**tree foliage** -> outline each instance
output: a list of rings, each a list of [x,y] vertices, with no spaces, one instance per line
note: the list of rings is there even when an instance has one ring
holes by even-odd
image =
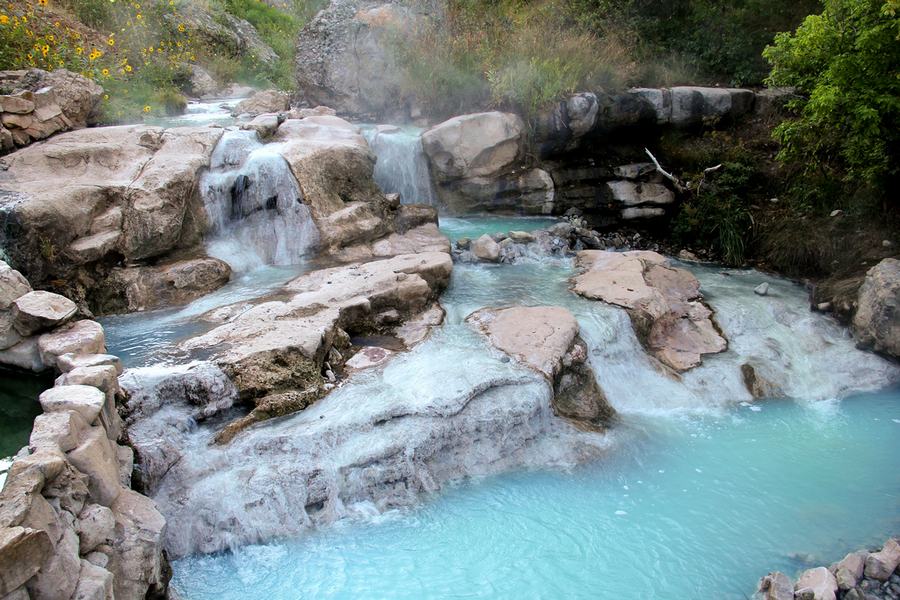
[[[780,33],[763,54],[773,67],[768,83],[774,86],[791,86],[796,88],[800,98],[791,104],[797,115],[778,126],[774,134],[783,147],[778,158],[799,165],[805,173],[833,181],[840,180],[846,185],[886,192],[897,180],[900,145],[900,23],[899,0],[825,0],[823,13],[807,17],[794,33]]]

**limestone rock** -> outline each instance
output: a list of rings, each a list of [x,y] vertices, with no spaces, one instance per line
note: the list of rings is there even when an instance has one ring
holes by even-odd
[[[14,326],[21,335],[27,336],[56,327],[66,322],[76,314],[78,309],[76,304],[70,300],[58,294],[44,291],[33,291],[25,294],[14,301],[11,308],[11,314],[14,320]]]
[[[276,90],[264,90],[256,93],[251,97],[241,101],[233,110],[233,114],[238,115],[246,115],[255,116],[267,113],[277,113],[290,110],[290,97],[287,93]]]
[[[819,568],[810,569],[802,573],[795,584],[795,595],[812,594],[811,600],[836,600],[837,596],[838,588],[837,582],[831,572],[826,567],[817,567]]]
[[[74,353],[61,355],[57,359],[57,367],[62,373],[66,373],[81,367],[89,367],[109,365],[115,367],[117,374],[121,375],[123,371],[121,360],[117,356],[108,354],[77,354]]]
[[[80,413],[73,410],[60,410],[46,413],[36,416],[29,442],[30,446],[36,448],[44,447],[53,448],[58,448],[64,452],[71,450],[78,446],[81,434],[88,425]]]
[[[49,600],[59,598],[70,598],[76,589],[80,571],[80,566],[78,538],[73,529],[67,527],[35,577],[30,580],[27,585],[31,597],[36,600]]]
[[[74,411],[88,424],[92,424],[100,415],[106,401],[106,395],[95,387],[84,385],[64,385],[54,387],[42,393],[39,398],[43,410],[47,413],[70,411]]]
[[[767,282],[764,282],[754,288],[754,293],[760,296],[764,296],[768,295],[769,290],[770,286]]]
[[[888,580],[900,563],[900,543],[895,539],[889,539],[884,545],[880,551],[869,554],[865,561],[865,576],[882,581]]]
[[[520,158],[524,150],[525,126],[521,118],[513,114],[497,112],[488,112],[458,116],[433,127],[422,135],[423,147],[432,167],[432,173],[440,181],[496,176],[508,169]]]
[[[103,88],[95,82],[76,73],[63,69],[56,69],[50,72],[32,68],[19,83],[19,87],[33,91],[38,105],[41,101],[42,91],[49,89],[54,104],[58,105],[62,113],[70,124],[68,128],[79,129],[95,123],[97,112],[103,92]]]
[[[162,540],[165,532],[166,522],[153,500],[125,488],[111,507],[115,520],[116,538],[112,545],[115,551],[108,567],[114,576],[115,598],[144,598],[151,592],[158,593],[165,589],[168,582],[164,570]]]
[[[780,572],[772,572],[760,580],[758,591],[763,594],[763,600],[794,600],[794,588],[793,583],[788,576]]]
[[[615,414],[597,385],[591,369],[585,364],[587,359],[587,347],[579,337],[579,325],[570,311],[560,307],[511,307],[499,309],[482,309],[467,317],[467,321],[475,326],[487,336],[493,346],[540,373],[551,382],[554,388],[554,406],[556,413],[593,427],[603,427]]]
[[[220,91],[221,86],[212,76],[207,70],[198,65],[194,64],[190,65],[191,71],[191,76],[189,82],[189,91],[193,96],[200,97],[211,97],[216,95]]]
[[[77,586],[71,600],[114,600],[114,583],[112,573],[103,568],[83,559],[81,562],[81,568]]]
[[[896,357],[900,357],[900,260],[887,257],[867,272],[864,283],[859,291],[857,310],[853,320],[853,331],[862,346]]]
[[[499,262],[500,258],[500,245],[496,242],[488,235],[484,234],[472,243],[471,248],[472,254],[477,258],[484,261],[493,262]]]
[[[717,330],[712,319],[712,313],[700,300],[699,281],[687,271],[669,266],[665,258],[657,253],[639,251],[619,253],[589,250],[578,253],[577,264],[582,272],[573,279],[575,293],[591,299],[601,300],[627,309],[639,338],[648,350],[663,363],[677,371],[684,371],[699,365],[704,354],[717,353],[726,350],[727,343]]]
[[[18,271],[13,269],[5,262],[0,259],[0,311],[6,311],[10,309],[14,301],[32,291],[31,287],[27,280]]]
[[[662,184],[652,183],[641,183],[625,180],[607,182],[606,186],[613,204],[628,207],[651,205],[656,206],[663,206],[671,204],[675,201],[674,193]]]
[[[78,470],[90,477],[88,487],[91,500],[95,503],[110,507],[122,491],[119,479],[119,467],[113,441],[109,440],[103,427],[92,427],[84,436],[81,443],[78,447],[67,454],[70,461]]]
[[[845,591],[855,588],[859,581],[863,576],[866,559],[868,555],[864,552],[855,552],[847,555],[832,568],[839,588],[840,590]]]
[[[102,544],[112,543],[115,536],[115,519],[110,508],[96,504],[90,504],[85,507],[78,516],[75,527],[80,541],[79,547],[81,555],[86,555]]]
[[[81,320],[60,328],[52,332],[39,336],[37,343],[41,359],[46,366],[55,367],[60,356],[70,354],[101,354],[105,352],[105,335],[102,327],[98,322],[87,320]]]
[[[48,366],[42,360],[37,339],[33,337],[26,338],[16,342],[15,338],[11,336],[7,336],[7,341],[13,342],[12,346],[0,351],[0,364],[8,365],[35,372],[40,372],[45,370]]]
[[[1,527],[0,532],[0,595],[9,594],[24,584],[36,574],[54,549],[52,543],[46,532],[20,527]]]
[[[298,37],[296,61],[296,74],[298,94],[308,105],[327,105],[341,112],[359,117],[407,117],[407,114],[394,114],[404,103],[401,93],[402,71],[396,63],[391,45],[395,31],[415,28],[416,16],[412,7],[390,2],[363,2],[359,0],[333,0],[303,28]]]

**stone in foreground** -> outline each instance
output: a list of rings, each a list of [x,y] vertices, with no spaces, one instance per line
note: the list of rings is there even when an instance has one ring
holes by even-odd
[[[512,307],[499,309],[483,309],[470,315],[467,320],[487,336],[493,346],[540,373],[552,383],[554,390],[553,408],[560,415],[591,427],[602,428],[614,416],[614,410],[610,407],[598,386],[587,361],[587,346],[579,336],[579,325],[570,311],[560,307]]]

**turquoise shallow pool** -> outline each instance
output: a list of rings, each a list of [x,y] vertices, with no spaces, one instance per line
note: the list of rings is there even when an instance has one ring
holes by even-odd
[[[440,219],[440,230],[453,241],[464,237],[475,239],[485,234],[506,233],[512,230],[527,231],[532,231],[549,227],[558,222],[560,219],[539,217],[512,217],[490,216],[464,217],[442,217]]]
[[[567,472],[522,472],[458,485],[413,510],[390,513],[366,524],[345,523],[288,543],[246,547],[233,553],[183,559],[175,565],[175,587],[189,599],[264,598],[268,600],[307,598],[689,598],[742,599],[750,595],[758,578],[773,568],[791,572],[838,559],[850,549],[881,542],[888,532],[900,532],[900,390],[851,397],[839,403],[797,404],[785,401],[767,403],[758,412],[743,407],[719,417],[630,420],[618,433],[621,445],[606,460]]]

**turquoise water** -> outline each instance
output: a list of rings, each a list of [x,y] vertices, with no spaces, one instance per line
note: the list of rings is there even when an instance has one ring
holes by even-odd
[[[559,219],[539,217],[510,217],[488,216],[458,217],[440,217],[440,230],[453,241],[466,237],[472,239],[476,239],[484,234],[507,233],[512,230],[525,231],[532,231],[549,227],[559,222]]]
[[[718,417],[630,418],[617,429],[619,445],[606,459],[568,472],[521,472],[469,482],[442,492],[416,509],[388,513],[369,523],[342,523],[292,542],[242,548],[233,553],[187,558],[175,563],[174,586],[189,599],[401,598],[488,598],[743,599],[751,594],[758,578],[774,568],[791,573],[841,558],[849,550],[876,543],[900,528],[900,390],[855,396],[840,402],[801,404],[785,401],[766,402],[759,411],[738,408]]]

